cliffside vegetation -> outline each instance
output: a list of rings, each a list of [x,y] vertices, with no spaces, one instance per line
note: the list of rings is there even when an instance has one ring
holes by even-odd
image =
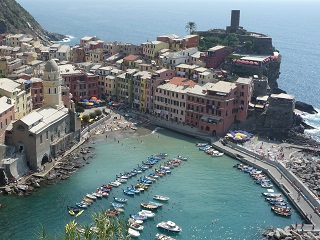
[[[62,34],[51,33],[43,29],[39,23],[19,4],[14,0],[0,0],[0,33],[19,33],[28,34],[39,38],[44,42],[61,40],[66,36],[60,35]]]

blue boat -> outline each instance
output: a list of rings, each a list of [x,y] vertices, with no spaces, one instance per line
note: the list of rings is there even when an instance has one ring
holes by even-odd
[[[147,216],[143,215],[136,214],[132,214],[131,216],[130,214],[130,217],[136,220],[146,220],[147,218]]]
[[[121,208],[125,206],[125,204],[118,203],[112,202],[111,201],[111,205],[114,207]]]
[[[125,189],[123,190],[124,194],[132,196],[136,194],[135,193],[127,189]]]
[[[204,151],[209,149],[213,147],[209,145],[206,146],[202,147],[199,147],[199,150]]]
[[[88,206],[88,205],[78,202],[76,203],[75,203],[77,207],[82,208],[87,208]]]
[[[136,194],[140,193],[140,190],[130,187],[129,187],[126,189],[134,193],[135,194]]]
[[[149,204],[154,205],[158,207],[162,207],[164,204],[151,201],[149,201]]]
[[[156,174],[152,173],[150,173],[149,176],[154,178],[158,178],[160,177]]]
[[[115,201],[124,203],[128,201],[129,200],[125,198],[121,198],[115,197],[114,198]]]

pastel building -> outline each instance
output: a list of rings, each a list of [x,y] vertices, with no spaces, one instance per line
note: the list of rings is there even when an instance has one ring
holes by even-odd
[[[187,48],[198,47],[199,45],[199,36],[197,35],[188,35],[180,38],[180,37],[174,34],[167,34],[169,35],[164,35],[157,37],[157,41],[161,41],[169,43],[169,49],[176,51]]]
[[[169,43],[164,42],[160,41],[149,41],[151,42],[146,42],[141,44],[142,50],[142,54],[147,58],[150,60],[151,60],[155,59],[158,55],[158,52],[163,49],[168,49],[169,47]]]
[[[208,134],[221,136],[226,132],[235,121],[244,121],[247,116],[247,111],[252,92],[252,79],[240,79],[235,83],[220,81],[216,83],[207,83],[203,85],[197,85],[188,92],[186,112],[186,124],[188,124],[197,127],[199,131]]]
[[[99,77],[98,84],[98,97],[104,99],[111,100],[115,100],[116,98],[117,91],[116,76],[122,73],[123,71],[118,69],[111,66],[104,66],[106,67],[101,67],[97,69],[96,73]]]
[[[189,64],[190,60],[190,56],[198,52],[198,49],[196,48],[187,48],[189,49],[185,49],[174,52],[167,52],[159,56],[159,59],[167,68],[179,65],[180,64]]]
[[[133,82],[134,74],[138,72],[140,70],[136,69],[127,69],[126,71],[116,76],[117,88],[117,100],[123,102],[127,104],[132,105],[133,99],[133,90],[132,92],[133,86]]]
[[[146,99],[147,89],[146,91],[147,85],[147,81],[151,79],[151,77],[152,73],[147,71],[139,71],[133,75],[133,100],[132,107],[141,111],[144,112],[146,111]]]
[[[31,100],[30,91],[28,92],[24,89],[24,85],[18,83],[10,79],[6,78],[0,78],[0,96],[5,96],[13,100],[14,100],[15,106],[15,112],[14,117],[15,119],[19,119],[31,112],[32,108],[32,104]]]
[[[186,109],[187,101],[187,93],[195,86],[195,82],[192,81],[186,78],[177,77],[173,77],[173,78],[169,80],[165,84],[157,86],[155,93],[155,100],[154,102],[155,106],[153,114],[157,116],[165,119],[183,123],[185,122]]]
[[[153,112],[154,108],[154,100],[155,94],[154,96],[157,87],[165,82],[165,80],[168,80],[176,76],[176,74],[175,70],[162,68],[156,71],[152,72],[151,79],[149,79],[146,83],[146,112],[150,113]]]
[[[205,63],[206,61],[206,67],[209,68],[214,68],[214,69],[218,67],[225,61],[226,57],[232,53],[232,48],[225,46],[214,46],[216,47],[209,48],[206,52],[204,58]]]

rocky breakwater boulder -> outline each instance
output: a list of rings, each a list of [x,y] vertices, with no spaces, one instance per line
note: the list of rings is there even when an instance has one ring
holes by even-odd
[[[307,153],[306,151],[302,153],[296,153],[298,154],[302,154],[304,155],[296,156],[292,156],[290,166],[291,164],[291,170],[317,197],[320,197],[320,160],[319,162],[320,157],[315,154],[308,151]]]
[[[299,110],[310,114],[314,114],[318,113],[314,108],[312,105],[299,101],[296,101],[295,104],[295,108]]]
[[[319,237],[316,233],[308,231],[308,232],[303,231],[300,229],[293,229],[292,225],[291,227],[288,226],[283,229],[279,228],[274,229],[272,228],[271,228],[267,230],[262,233],[263,236],[267,237],[267,239],[276,240],[320,240],[320,235]]]

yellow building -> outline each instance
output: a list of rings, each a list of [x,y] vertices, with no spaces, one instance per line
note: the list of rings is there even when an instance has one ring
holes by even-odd
[[[143,54],[149,59],[155,59],[157,56],[159,51],[163,49],[169,49],[169,43],[160,41],[151,41],[142,44]]]
[[[5,96],[14,100],[15,102],[15,112],[14,117],[15,119],[19,119],[31,112],[32,108],[31,98],[30,94],[30,90],[25,90],[23,85],[20,84],[10,79],[6,78],[0,78],[0,96]]]

